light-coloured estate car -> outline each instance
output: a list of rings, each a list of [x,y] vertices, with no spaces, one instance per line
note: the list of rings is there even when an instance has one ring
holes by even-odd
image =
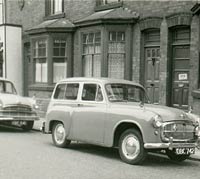
[[[143,87],[139,84],[124,80],[119,80],[104,78],[70,78],[61,81],[56,85],[49,105],[46,117],[46,121],[43,125],[43,133],[52,133],[52,138],[55,145],[59,147],[65,147],[69,145],[72,140],[109,147],[114,147],[118,148],[121,159],[125,162],[131,164],[141,164],[146,157],[148,151],[165,151],[169,158],[176,161],[182,161],[188,158],[189,154],[194,154],[195,148],[198,144],[200,134],[199,130],[198,117],[194,115],[177,109],[164,106],[149,104],[147,95]]]
[[[28,131],[32,129],[34,122],[34,121],[39,119],[35,110],[36,107],[37,109],[37,106],[34,99],[30,98],[22,97],[18,95],[17,94],[16,90],[12,82],[8,80],[1,78],[0,79],[0,124],[13,125],[20,127],[25,130]]]

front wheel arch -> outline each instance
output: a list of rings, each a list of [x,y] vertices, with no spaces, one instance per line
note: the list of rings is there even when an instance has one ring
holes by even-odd
[[[119,124],[116,128],[114,134],[113,147],[118,147],[118,143],[121,135],[125,130],[133,128],[139,132],[142,137],[143,137],[142,133],[139,127],[135,123],[127,122],[123,122]]]
[[[55,122],[53,123],[52,134],[52,139],[54,144],[58,147],[64,148],[65,147],[69,146],[69,145],[71,142],[72,141],[67,139],[67,138],[64,124],[61,122]]]

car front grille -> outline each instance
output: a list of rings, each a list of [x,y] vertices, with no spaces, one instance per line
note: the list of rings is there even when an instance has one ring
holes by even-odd
[[[4,107],[4,110],[6,111],[10,111],[13,112],[11,111],[15,112],[17,111],[18,112],[30,112],[32,110],[30,106],[20,105],[16,105],[14,106],[10,106]]]
[[[0,112],[0,116],[3,117],[3,116],[8,117],[13,117],[13,116],[17,117],[21,116],[22,117],[31,116],[35,116],[35,112],[33,112],[31,107],[26,105],[14,105],[12,106],[11,105],[4,107]]]
[[[165,141],[169,141],[170,137],[171,139],[172,137],[174,142],[183,141],[194,141],[195,139],[195,126],[191,123],[187,123],[183,121],[184,122],[176,121],[178,122],[173,122],[165,123],[162,130],[162,139]]]

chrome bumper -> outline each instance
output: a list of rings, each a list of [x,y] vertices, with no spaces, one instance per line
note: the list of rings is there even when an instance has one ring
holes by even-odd
[[[37,116],[0,116],[0,121],[28,121],[39,120],[39,117]]]
[[[182,148],[186,147],[191,148],[198,147],[196,148],[200,147],[200,137],[196,142],[192,143],[173,143],[173,139],[172,139],[167,143],[145,143],[144,146],[145,149],[168,149],[172,150],[174,148],[180,148],[184,147]]]

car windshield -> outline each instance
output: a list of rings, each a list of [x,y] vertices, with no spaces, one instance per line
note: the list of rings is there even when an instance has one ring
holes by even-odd
[[[0,93],[17,94],[15,93],[17,93],[15,89],[13,84],[11,82],[5,81],[0,81]]]
[[[114,102],[141,102],[148,103],[148,98],[146,94],[144,89],[142,87],[134,85],[127,84],[123,84],[114,83],[110,84],[106,84],[105,89],[106,87],[106,91],[109,101]]]

